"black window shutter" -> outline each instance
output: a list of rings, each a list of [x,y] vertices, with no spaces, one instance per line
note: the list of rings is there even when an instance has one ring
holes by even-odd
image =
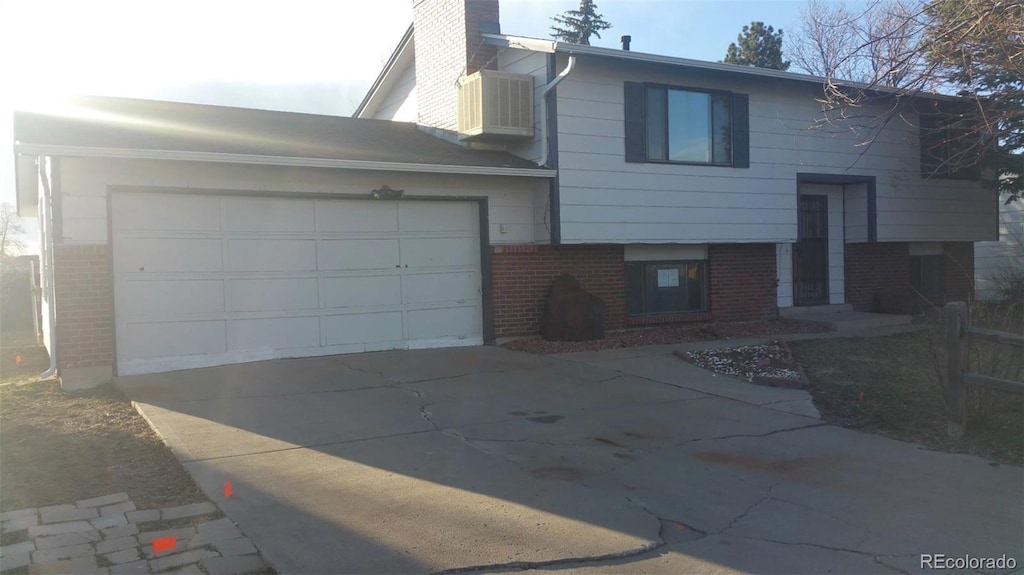
[[[736,168],[749,168],[750,162],[749,152],[750,144],[749,115],[749,107],[748,94],[732,93],[732,113],[733,135],[732,149],[733,159],[732,165]]]
[[[644,87],[643,83],[625,82],[624,94],[625,120],[625,162],[644,162],[646,158],[645,141],[645,110]]]

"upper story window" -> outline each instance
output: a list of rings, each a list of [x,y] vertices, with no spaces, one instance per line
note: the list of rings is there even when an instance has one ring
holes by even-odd
[[[921,172],[923,177],[931,177],[974,180],[980,179],[980,167],[977,163],[978,148],[982,145],[978,137],[972,135],[968,127],[958,122],[954,116],[934,114],[922,114],[919,119],[921,152]]]
[[[627,162],[643,162],[697,164],[749,168],[749,140],[748,97],[744,94],[651,84],[625,82],[625,158]]]
[[[729,94],[676,89],[648,86],[646,90],[646,131],[647,141],[646,152],[648,161],[659,161],[718,164],[729,165],[732,160],[731,99]]]

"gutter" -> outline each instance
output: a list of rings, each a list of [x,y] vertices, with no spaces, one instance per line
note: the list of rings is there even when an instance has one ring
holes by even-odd
[[[49,353],[50,361],[48,369],[39,376],[42,380],[51,377],[57,373],[58,360],[57,362],[58,345],[56,334],[56,325],[54,273],[54,256],[52,200],[52,192],[49,176],[46,172],[42,155],[38,160],[39,177],[43,188],[42,200],[44,212],[43,217],[43,241],[45,258],[43,258],[43,274],[45,275],[48,294],[48,326],[50,346]]]
[[[542,167],[548,165],[549,155],[549,146],[547,130],[547,97],[550,92],[573,71],[576,63],[576,56],[570,55],[565,69],[543,88],[541,102],[541,120],[540,124],[542,127],[542,151],[541,160],[538,162]]]
[[[76,157],[184,161],[298,167],[382,171],[524,177],[554,178],[557,174],[554,170],[539,168],[523,168],[390,162],[320,158],[291,157],[244,154],[166,150],[150,150],[115,148],[104,148],[20,143],[15,145],[15,151],[22,154]]]

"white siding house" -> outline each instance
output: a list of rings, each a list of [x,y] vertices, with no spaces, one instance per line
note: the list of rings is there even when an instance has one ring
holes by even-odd
[[[975,271],[977,298],[984,301],[999,301],[1003,296],[999,290],[1000,280],[1015,269],[1018,277],[1024,276],[1024,201],[1019,201],[1000,205],[999,222],[999,241],[978,242],[975,247]]]

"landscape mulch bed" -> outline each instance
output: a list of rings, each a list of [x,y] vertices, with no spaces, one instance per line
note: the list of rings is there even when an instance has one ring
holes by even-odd
[[[771,321],[683,324],[631,329],[608,334],[604,339],[579,342],[561,342],[532,339],[519,340],[505,344],[507,348],[536,354],[552,354],[654,345],[733,339],[747,337],[761,337],[800,333],[822,333],[831,331],[829,327],[819,324],[790,320],[771,320]]]
[[[776,339],[765,344],[744,346],[733,348],[679,352],[674,353],[680,358],[699,367],[722,374],[740,378],[748,382],[779,387],[802,388],[808,384],[807,378],[793,356],[787,344]]]
[[[168,507],[207,500],[189,475],[125,397],[109,384],[87,392],[68,393],[61,391],[58,381],[44,381],[21,386],[6,384],[0,387],[0,507],[2,511],[67,503],[112,493],[127,492],[141,509]]]

